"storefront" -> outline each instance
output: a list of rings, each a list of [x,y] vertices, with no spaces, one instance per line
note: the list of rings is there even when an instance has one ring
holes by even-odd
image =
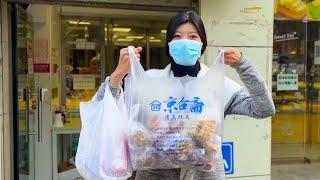
[[[320,24],[319,19],[320,5],[318,1],[299,1],[295,2],[300,6],[294,7],[281,1],[276,6],[274,26],[273,68],[273,82],[272,86],[273,92],[273,96],[277,112],[272,121],[272,157],[275,162],[297,161],[304,162],[320,161],[320,78],[320,63],[319,59],[320,35]]]
[[[273,2],[244,0],[238,1],[204,0],[200,1],[192,0],[174,1],[160,0],[156,2],[145,0],[135,2],[123,0],[105,2],[101,0],[85,1],[78,0],[58,1],[33,0],[29,5],[16,3],[23,1],[13,0],[1,3],[5,5],[4,11],[8,26],[7,34],[10,39],[6,41],[9,55],[5,57],[4,72],[7,76],[3,82],[8,89],[4,94],[6,103],[10,104],[12,117],[8,117],[8,123],[4,126],[14,132],[5,132],[5,161],[13,166],[7,165],[5,171],[7,178],[24,179],[67,179],[80,177],[74,167],[74,161],[81,124],[79,113],[79,103],[90,99],[106,76],[112,72],[117,64],[119,50],[129,44],[143,47],[141,61],[145,69],[154,68],[163,68],[169,61],[166,56],[164,49],[166,26],[169,20],[176,12],[186,9],[192,9],[200,14],[205,24],[208,37],[208,46],[206,54],[202,58],[203,63],[210,64],[221,47],[237,47],[244,51],[251,59],[252,63],[264,77],[270,89],[273,80],[276,81],[276,73],[272,80],[273,19]],[[228,178],[259,179],[270,178],[271,150],[271,117],[260,121],[243,116],[228,116],[225,121],[224,128],[224,140],[228,149],[226,156],[225,167]],[[239,77],[233,69],[227,68],[227,75],[240,83]],[[275,140],[277,128],[282,127],[274,124],[283,121],[273,119],[273,141],[283,143]],[[286,93],[274,91],[275,99]],[[279,112],[275,118],[284,119]],[[275,149],[279,144],[273,143],[273,154]],[[279,29],[279,36],[286,32]],[[305,118],[311,114],[304,112]],[[313,133],[320,133],[315,129]]]

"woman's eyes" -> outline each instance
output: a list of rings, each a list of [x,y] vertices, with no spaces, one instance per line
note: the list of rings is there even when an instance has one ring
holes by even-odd
[[[191,35],[190,38],[193,39],[198,39],[200,37],[196,35]]]
[[[198,35],[194,34],[194,35],[190,35],[187,37],[188,39],[198,39],[201,38]],[[179,39],[179,38],[182,38],[182,36],[180,34],[176,34],[173,36],[173,39]],[[186,38],[186,37],[185,38]]]

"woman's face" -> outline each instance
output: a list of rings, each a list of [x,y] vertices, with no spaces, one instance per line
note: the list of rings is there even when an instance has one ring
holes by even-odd
[[[200,37],[198,33],[196,28],[195,27],[192,23],[188,22],[188,23],[183,24],[177,27],[177,28],[174,35],[173,36],[173,40],[187,39],[202,42]]]

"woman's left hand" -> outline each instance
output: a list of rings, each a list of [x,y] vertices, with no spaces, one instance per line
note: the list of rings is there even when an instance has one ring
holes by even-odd
[[[242,54],[240,50],[233,48],[229,48],[225,49],[222,50],[224,50],[225,64],[232,66],[236,65],[237,64],[241,61],[242,57]]]

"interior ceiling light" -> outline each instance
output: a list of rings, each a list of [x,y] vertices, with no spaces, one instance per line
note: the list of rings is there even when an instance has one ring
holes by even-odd
[[[160,33],[166,34],[167,32],[168,31],[164,29],[160,31],[162,32]]]
[[[91,23],[90,22],[82,21],[69,21],[69,24],[75,24],[86,25],[90,25]]]
[[[117,39],[117,42],[131,42],[135,39],[126,39],[122,38],[124,39]]]
[[[90,25],[92,23],[88,22],[79,22],[80,25]]]
[[[130,39],[143,39],[145,37],[143,36],[128,36],[125,38]]]
[[[159,39],[150,39],[150,42],[161,42],[161,40]]]
[[[116,32],[130,32],[131,30],[131,28],[113,28],[113,31]]]

